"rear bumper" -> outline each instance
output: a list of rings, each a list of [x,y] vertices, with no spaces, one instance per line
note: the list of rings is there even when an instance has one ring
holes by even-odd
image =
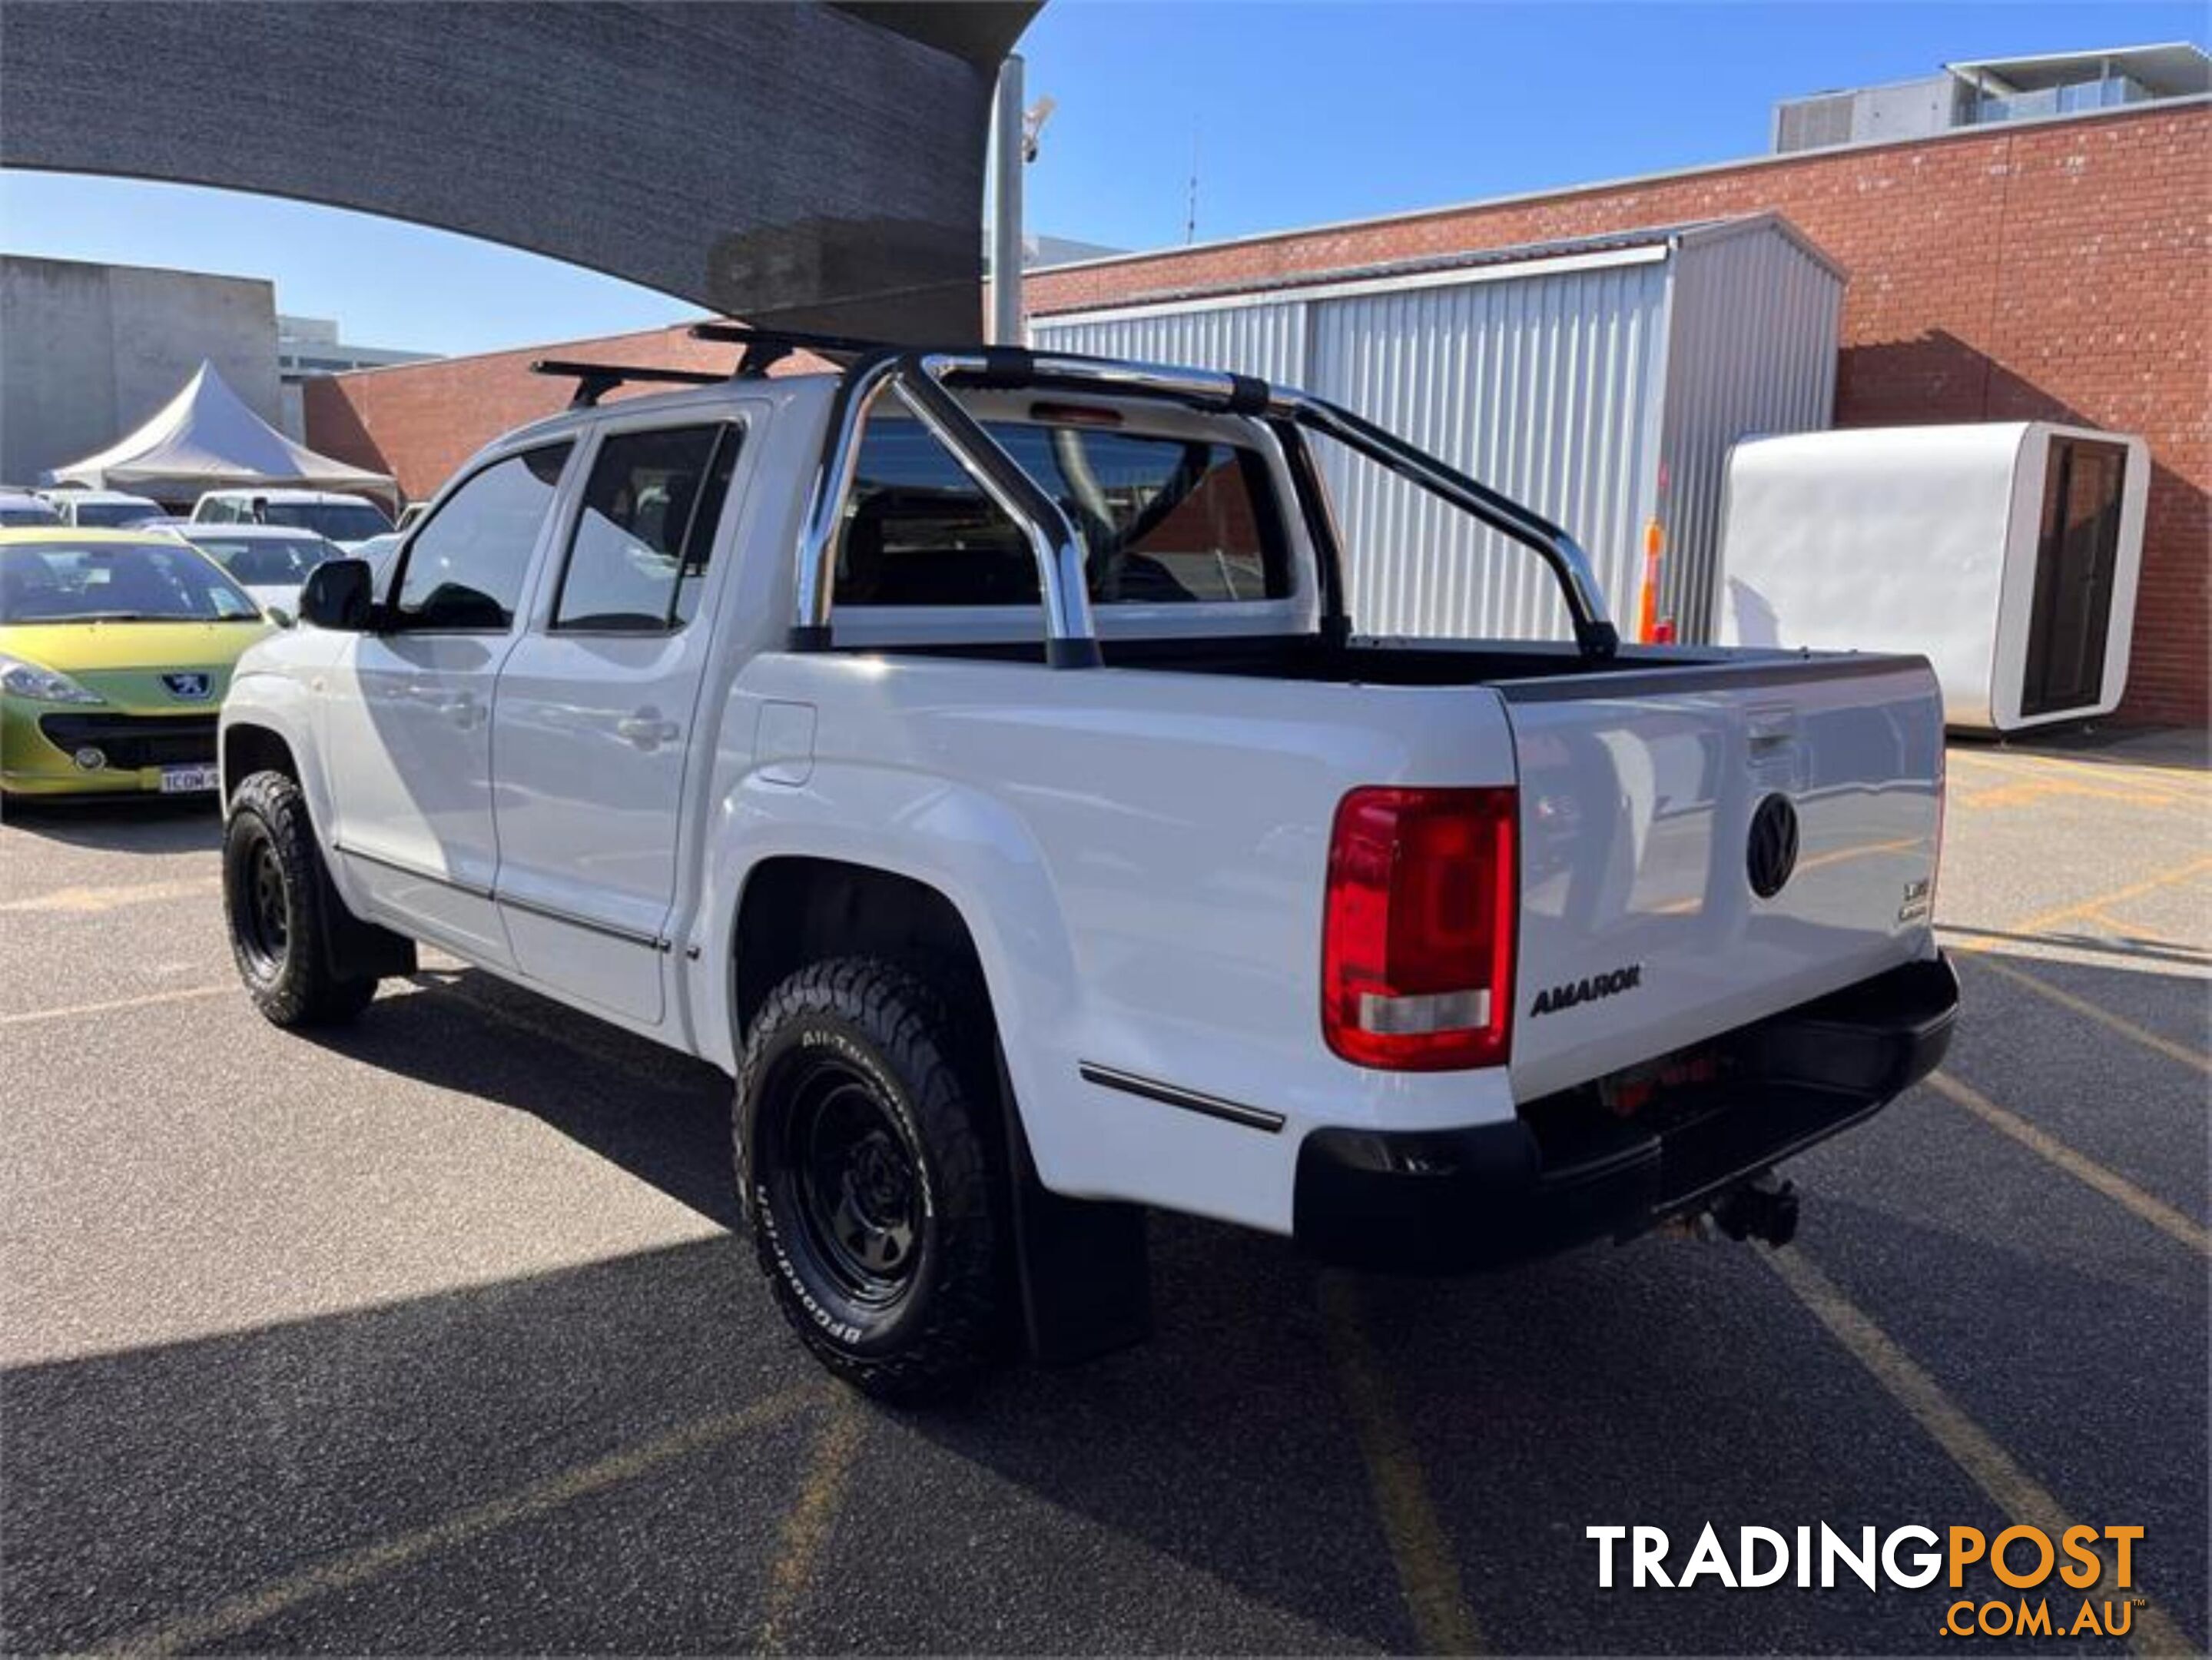
[[[1413,1133],[1318,1129],[1302,1143],[1297,1174],[1294,1229],[1300,1246],[1323,1261],[1369,1268],[1445,1273],[1504,1265],[1605,1237],[1628,1237],[1674,1214],[1698,1210],[1729,1188],[1870,1116],[1941,1063],[1955,1020],[1959,987],[1950,963],[1942,958],[1906,965],[1715,1039],[1722,1079],[1668,1096],[1630,1116],[1615,1116],[1589,1086],[1525,1104],[1514,1122],[1448,1131]]]

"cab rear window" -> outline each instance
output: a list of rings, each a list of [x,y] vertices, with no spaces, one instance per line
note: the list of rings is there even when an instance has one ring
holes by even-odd
[[[1223,441],[1134,434],[1088,425],[1004,422],[987,423],[989,432],[1061,504],[1085,544],[1091,600],[1099,605],[1224,603],[1283,599],[1291,594],[1291,564],[1267,463],[1258,451]],[[1027,538],[975,485],[935,437],[911,419],[878,415],[865,431],[838,550],[835,597],[839,606],[1016,606],[1039,603],[1037,569]]]

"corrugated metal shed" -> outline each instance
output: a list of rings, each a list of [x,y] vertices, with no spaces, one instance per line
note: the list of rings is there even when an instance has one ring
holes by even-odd
[[[1126,308],[1034,319],[1037,346],[1224,368],[1305,387],[1353,409],[1563,522],[1589,550],[1618,621],[1632,632],[1642,600],[1644,526],[1656,516],[1668,531],[1659,606],[1692,642],[1711,638],[1722,483],[1729,447],[1743,435],[1824,429],[1832,418],[1843,273],[1784,219],[1769,214],[1364,269],[1274,286],[1199,294]],[[1561,637],[1568,626],[1547,571],[1528,554],[1368,463],[1322,447],[1351,558],[1353,623],[1363,634]]]

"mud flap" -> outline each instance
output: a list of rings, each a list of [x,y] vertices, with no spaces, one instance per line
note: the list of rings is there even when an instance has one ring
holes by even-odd
[[[418,967],[416,941],[355,915],[340,896],[324,861],[329,855],[318,848],[317,873],[325,927],[323,931],[325,962],[335,976],[346,979],[405,977],[416,974]]]
[[[999,1066],[1009,1154],[1016,1274],[1026,1344],[1030,1358],[1047,1365],[1078,1364],[1143,1341],[1152,1334],[1152,1315],[1146,1213],[1139,1205],[1070,1199],[1047,1190],[1038,1177],[1001,1055]]]

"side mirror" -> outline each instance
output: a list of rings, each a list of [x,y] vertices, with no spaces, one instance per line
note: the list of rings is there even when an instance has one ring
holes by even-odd
[[[290,610],[280,605],[272,605],[264,607],[264,613],[271,623],[279,629],[289,629],[294,627],[297,619]]]
[[[368,562],[349,557],[326,560],[310,573],[299,596],[298,617],[301,622],[322,629],[364,633],[370,629],[374,606],[374,579]]]

